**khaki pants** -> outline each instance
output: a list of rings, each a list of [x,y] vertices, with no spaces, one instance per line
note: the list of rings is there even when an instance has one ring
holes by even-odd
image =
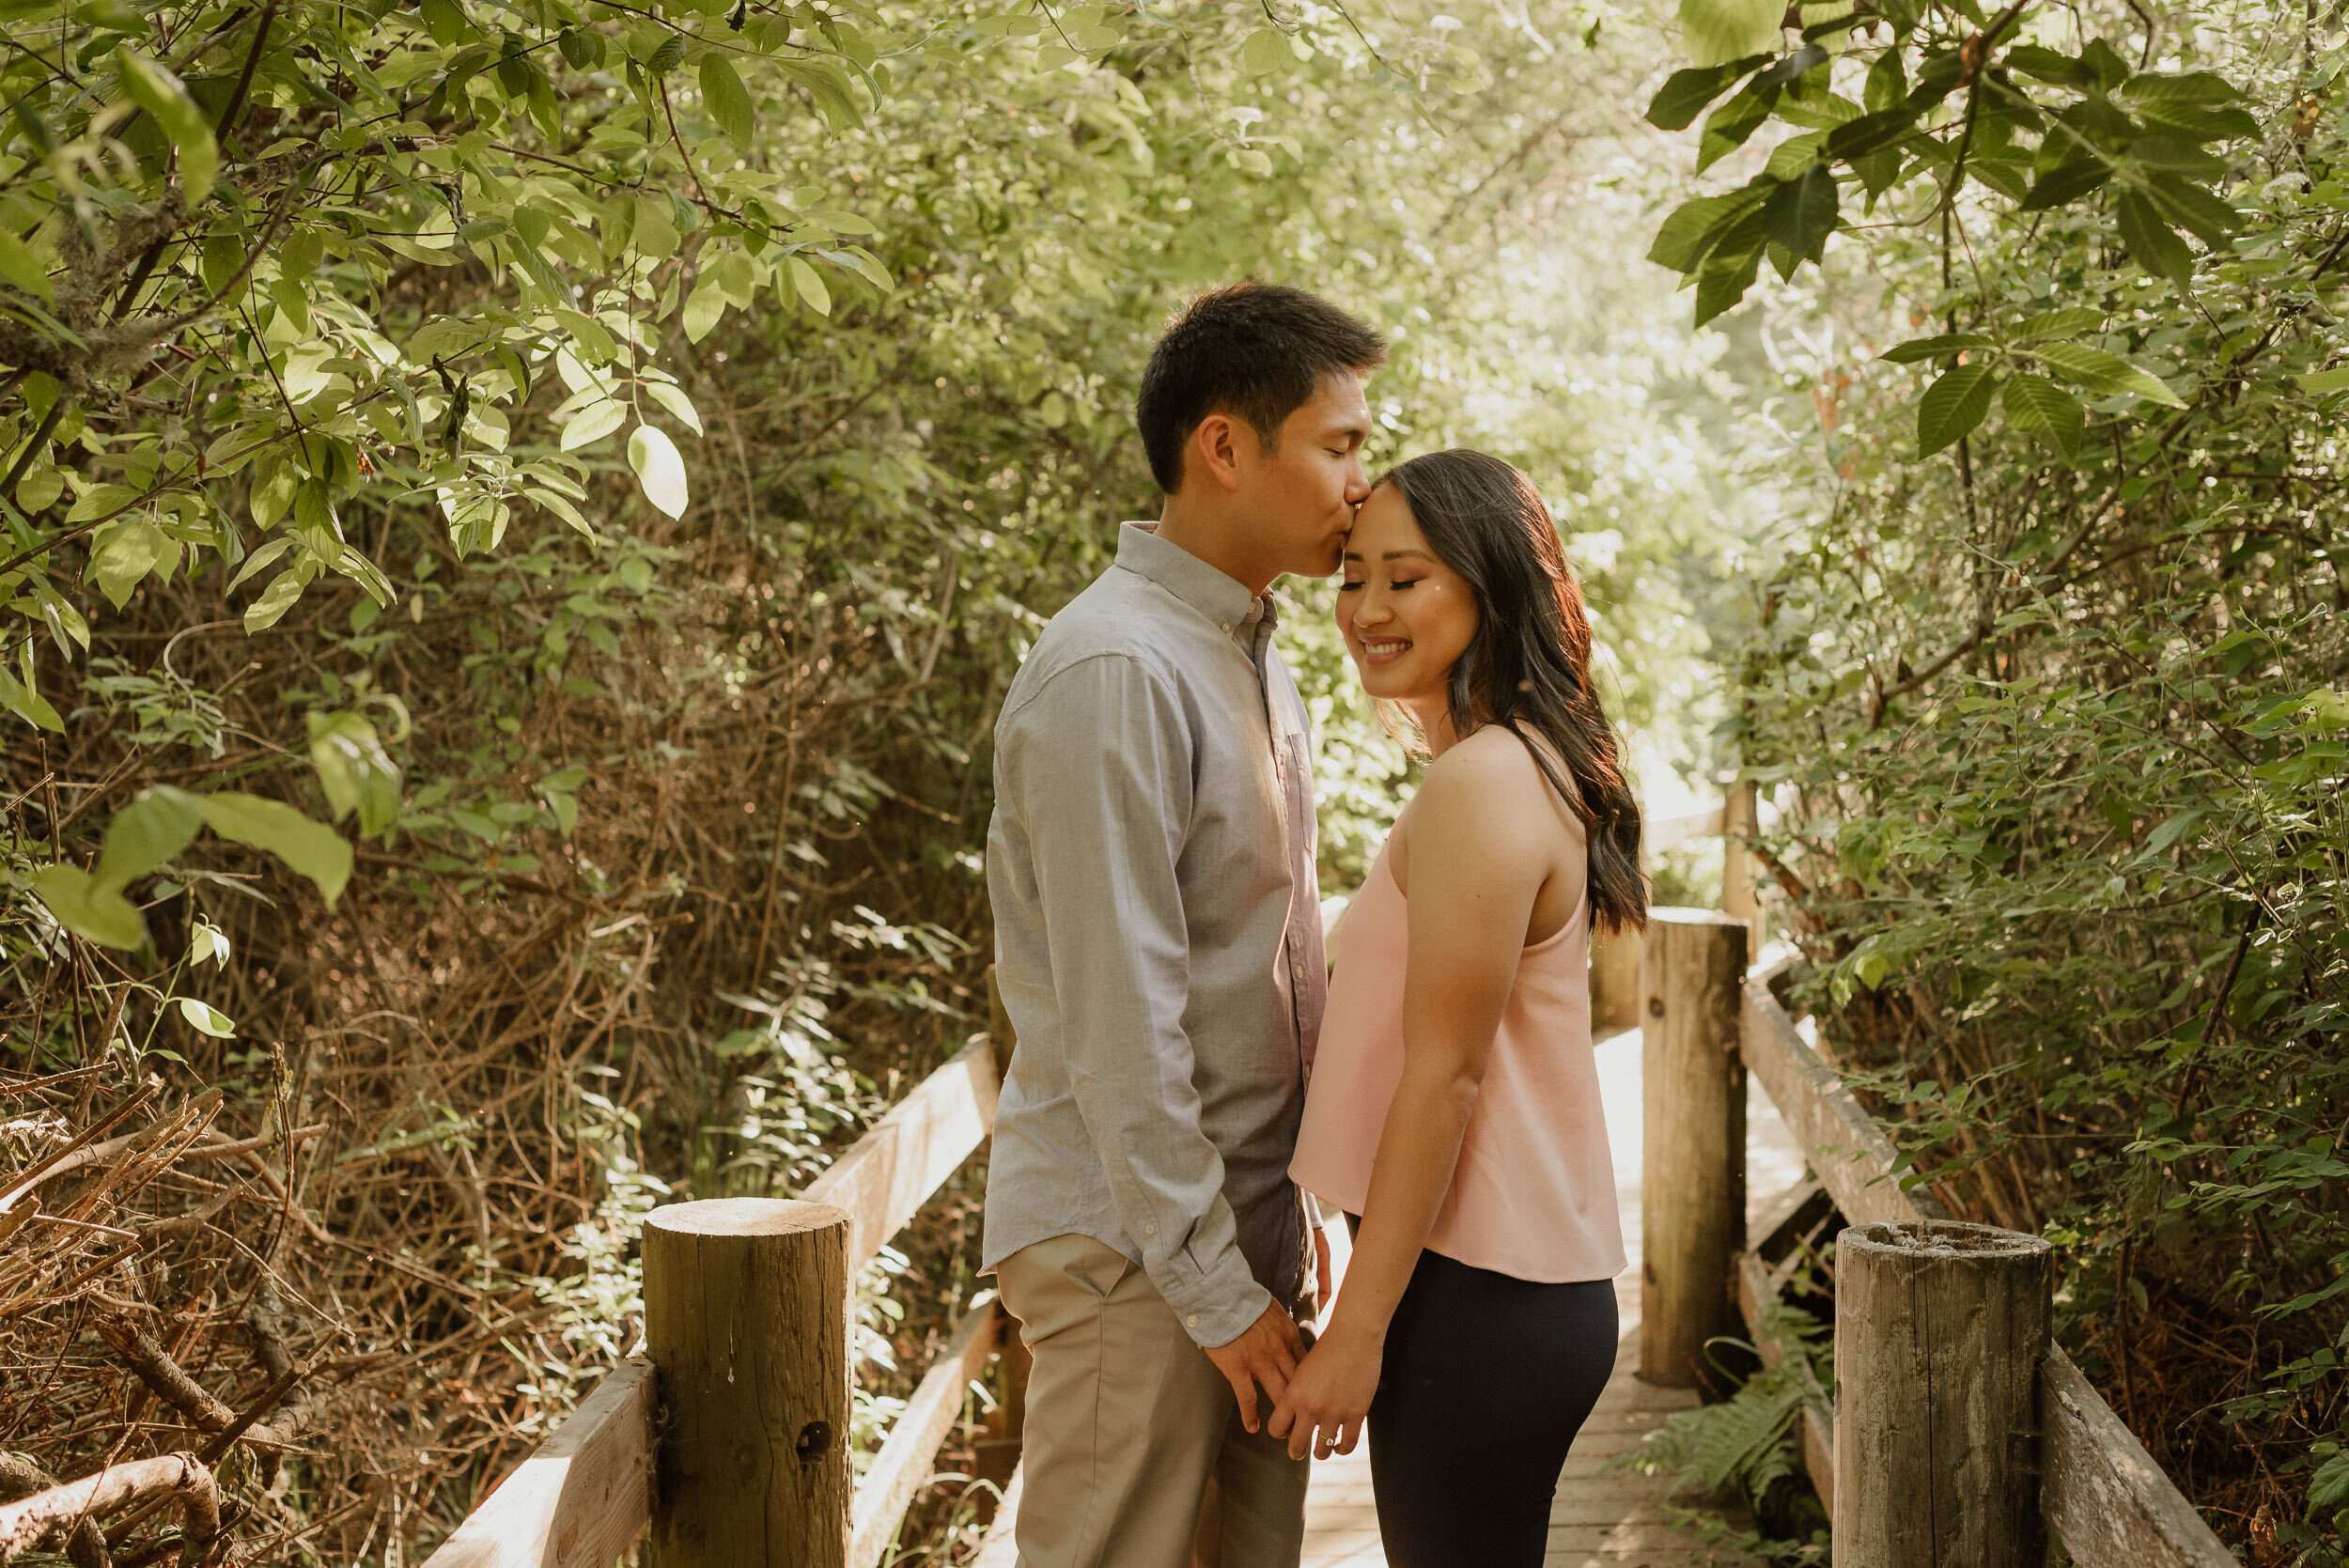
[[[1088,1236],[1068,1234],[1024,1249],[1002,1262],[997,1272],[1001,1295],[1033,1357],[1024,1427],[1022,1494],[1015,1529],[1020,1568],[1188,1568],[1197,1532],[1200,1559],[1220,1568],[1296,1568],[1301,1552],[1308,1461],[1291,1461],[1283,1441],[1243,1429],[1230,1385],[1188,1335],[1143,1270],[1108,1246]],[[1219,1499],[1203,1522],[1201,1503],[1212,1481]],[[1270,1413],[1259,1395],[1259,1420]]]

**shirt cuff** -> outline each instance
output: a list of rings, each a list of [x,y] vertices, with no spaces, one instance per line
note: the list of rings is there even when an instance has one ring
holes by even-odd
[[[1153,1272],[1153,1281],[1192,1341],[1204,1348],[1221,1347],[1242,1336],[1274,1302],[1271,1294],[1254,1280],[1238,1248],[1228,1249],[1212,1270],[1202,1274],[1180,1252]]]

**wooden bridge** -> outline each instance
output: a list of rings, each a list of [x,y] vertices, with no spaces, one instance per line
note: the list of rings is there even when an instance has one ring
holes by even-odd
[[[1903,1189],[1889,1141],[1807,1041],[1777,992],[1784,966],[1750,965],[1750,910],[1657,910],[1635,968],[1601,954],[1598,994],[1634,1000],[1641,1032],[1640,1237],[1617,1371],[1562,1477],[1548,1562],[1595,1568],[1681,1568],[1703,1558],[1665,1525],[1657,1486],[1604,1464],[1696,1396],[1705,1341],[1749,1326],[1824,1238],[1834,1237],[1836,1389],[1810,1389],[1802,1421],[1806,1467],[1831,1515],[1838,1568],[2036,1568],[2051,1537],[2079,1568],[2225,1568],[2235,1561],[2047,1333],[2051,1258],[2037,1239],[1950,1221],[1929,1196]],[[851,1292],[857,1273],[985,1141],[999,1090],[994,1041],[1011,1038],[999,1010],[994,1027],[917,1087],[798,1200],[717,1200],[656,1209],[645,1227],[646,1342],[429,1559],[425,1568],[607,1568],[640,1545],[654,1568],[877,1568],[988,1361],[1021,1358],[992,1298],[964,1317],[859,1480],[849,1452]],[[1381,1564],[1364,1462],[1321,1465],[1309,1501],[1309,1560],[1318,1567]],[[1749,1208],[1748,1075],[1762,1087],[1813,1175]],[[1732,890],[1739,888],[1737,807],[1656,826],[1657,837],[1729,830]],[[1015,1472],[978,1563],[1010,1568],[1019,1485]],[[1629,1106],[1610,1107],[1610,1125],[1626,1136]]]

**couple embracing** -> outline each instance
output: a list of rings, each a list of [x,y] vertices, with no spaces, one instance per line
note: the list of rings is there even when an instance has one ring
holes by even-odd
[[[1592,680],[1590,629],[1551,520],[1531,481],[1501,459],[1460,450],[1415,458],[1371,484],[1360,458],[1372,421],[1361,385],[1385,355],[1376,332],[1307,292],[1245,284],[1195,301],[1158,344],[1142,381],[1136,421],[1165,503],[1159,521],[1122,527],[1114,565],[1051,621],[1015,679],[999,716],[988,867],[1002,996],[1019,1038],[994,1129],[983,1257],[1033,1356],[1017,1543],[1022,1568],[1294,1568],[1301,1548],[1308,1457],[1350,1452],[1366,1429],[1385,1553],[1395,1568],[1539,1565],[1552,1493],[1569,1446],[1610,1374],[1618,1332],[1611,1279],[1626,1263],[1590,1034],[1586,945],[1592,926],[1643,924],[1638,813]],[[1318,910],[1312,746],[1305,706],[1275,647],[1274,578],[1344,573],[1335,613],[1366,691],[1415,730],[1430,764],[1351,908],[1335,975],[1328,973]],[[1332,1306],[1323,1202],[1352,1229],[1351,1263]]]

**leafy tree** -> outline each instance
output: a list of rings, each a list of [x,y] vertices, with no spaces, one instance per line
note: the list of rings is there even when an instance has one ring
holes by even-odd
[[[1815,348],[1785,378],[1817,411],[1779,470],[1814,497],[1759,591],[1729,738],[1781,809],[1762,847],[1830,1008],[1826,1031],[1845,1071],[1875,1089],[1912,1167],[1967,1214],[2050,1236],[2063,1249],[2062,1333],[2155,1454],[2258,1560],[2339,1561],[2343,1545],[2349,1296],[2349,1054],[2344,1054],[2342,672],[2338,401],[2342,386],[2341,41],[2320,18],[2257,8],[1891,4],[1709,8],[1650,119],[1699,132],[1697,161],[1745,178],[1673,210],[1651,254],[1694,287],[1700,320],[1751,298]]]

